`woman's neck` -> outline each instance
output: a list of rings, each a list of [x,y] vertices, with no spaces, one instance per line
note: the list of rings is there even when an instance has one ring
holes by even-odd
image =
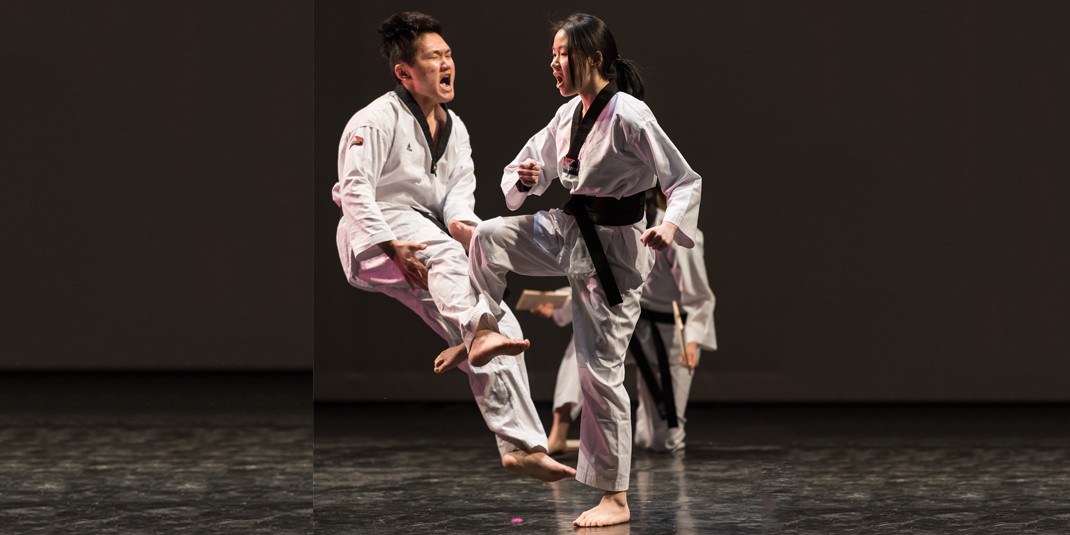
[[[601,90],[607,86],[609,82],[600,76],[598,76],[593,79],[592,83],[579,91],[579,95],[583,104],[583,114],[585,115],[587,111]]]

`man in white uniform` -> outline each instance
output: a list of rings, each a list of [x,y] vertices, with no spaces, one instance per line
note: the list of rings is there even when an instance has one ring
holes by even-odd
[[[717,348],[713,317],[715,298],[708,282],[703,254],[703,237],[701,231],[697,231],[694,248],[688,249],[675,245],[657,252],[654,266],[643,287],[640,318],[636,326],[629,349],[630,356],[639,369],[637,380],[639,406],[635,421],[635,446],[663,452],[675,452],[685,448],[685,413],[694,367],[698,362],[701,349],[712,351]],[[565,451],[569,424],[578,416],[582,406],[582,400],[574,339],[566,350],[560,366],[554,393],[554,419],[549,438],[549,453]],[[543,317],[552,318],[557,325],[566,326],[572,322],[571,302],[557,309],[545,306],[535,308],[530,312]],[[680,358],[680,335],[675,327],[673,301],[681,307],[684,324],[685,360]],[[665,212],[648,204],[648,227],[661,222]],[[655,189],[650,194],[659,202],[664,200]]]
[[[338,181],[331,195],[342,211],[336,235],[341,264],[349,283],[359,289],[387,294],[412,310],[451,346],[462,343],[460,325],[477,301],[469,280],[469,261],[462,243],[467,244],[473,227],[481,221],[474,212],[475,175],[468,132],[459,117],[444,106],[454,98],[455,66],[450,49],[441,36],[441,24],[422,13],[409,12],[393,15],[380,26],[385,54],[399,85],[356,113],[346,125],[339,147]],[[574,470],[553,460],[546,453],[546,436],[530,397],[523,355],[476,369],[461,361],[459,368],[468,375],[472,391],[489,429],[496,434],[503,467],[549,482],[576,474]],[[502,310],[501,327],[511,338],[523,338],[518,322],[508,309]]]

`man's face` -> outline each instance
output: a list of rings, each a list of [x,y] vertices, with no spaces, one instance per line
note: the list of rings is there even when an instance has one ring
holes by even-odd
[[[414,96],[430,100],[437,104],[451,102],[454,98],[455,66],[450,48],[438,33],[424,33],[414,41],[415,53],[411,64],[399,63],[396,72],[405,73],[399,76],[406,87]]]

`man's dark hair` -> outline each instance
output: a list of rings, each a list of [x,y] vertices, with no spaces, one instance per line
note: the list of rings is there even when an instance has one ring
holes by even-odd
[[[425,33],[442,33],[442,26],[439,21],[423,13],[417,12],[402,12],[393,15],[381,23],[377,30],[382,35],[382,41],[380,49],[383,56],[387,59],[391,72],[397,63],[402,62],[411,64],[415,53],[414,43],[419,36]]]

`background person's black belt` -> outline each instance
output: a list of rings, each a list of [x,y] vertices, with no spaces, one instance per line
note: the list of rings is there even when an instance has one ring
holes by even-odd
[[[654,401],[656,410],[661,418],[667,422],[669,428],[678,428],[678,417],[676,411],[672,379],[667,351],[657,323],[676,324],[673,314],[654,311],[645,308],[641,310],[640,319],[651,322],[652,335],[661,378],[660,387],[646,355],[634,334],[629,344],[629,351],[632,353],[638,369]],[[681,314],[681,319],[686,322],[686,314]]]
[[[641,309],[640,319],[642,319],[656,323],[675,324],[675,318],[673,313],[659,312],[644,308]],[[686,323],[687,314],[681,311],[681,321]]]
[[[604,249],[601,244],[595,226],[622,226],[634,224],[644,218],[644,192],[619,199],[608,197],[596,197],[584,195],[572,195],[563,208],[564,212],[575,217],[598,277],[610,306],[620,305],[623,300],[610,268]]]

